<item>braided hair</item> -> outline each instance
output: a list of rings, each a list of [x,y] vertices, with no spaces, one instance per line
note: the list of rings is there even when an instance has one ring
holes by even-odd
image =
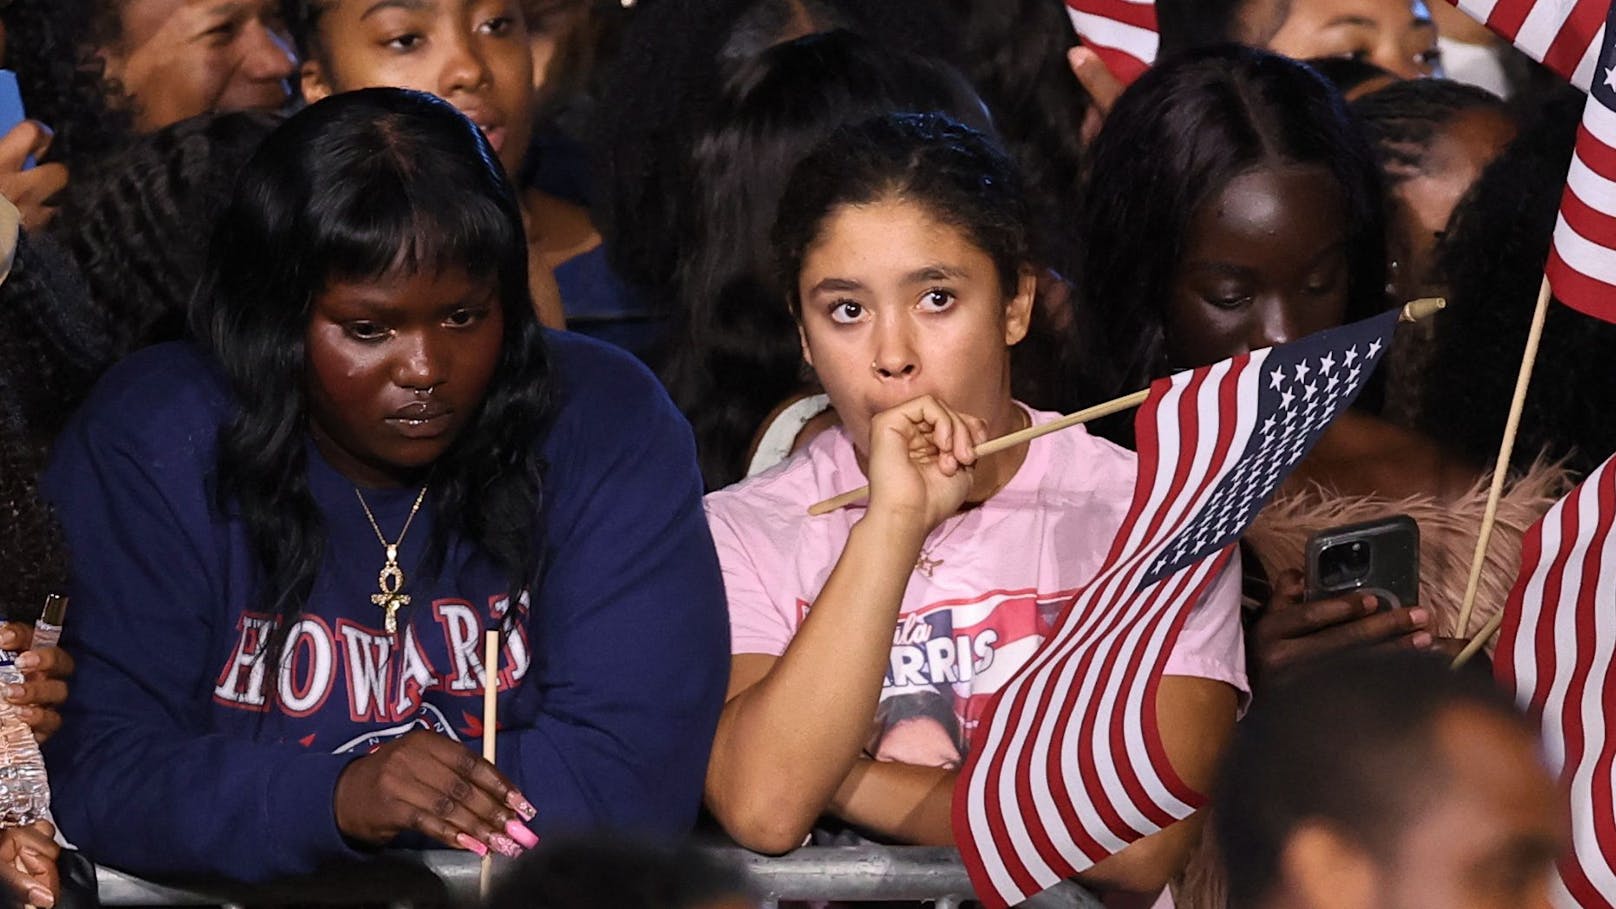
[[[1506,103],[1489,92],[1476,86],[1444,79],[1415,79],[1396,82],[1357,99],[1351,106],[1370,142],[1390,190],[1403,181],[1426,172],[1432,142],[1440,132],[1462,114],[1474,111],[1486,111],[1508,116]]]
[[[113,360],[113,342],[106,322],[91,303],[87,287],[66,251],[46,237],[24,231],[19,235],[14,266],[0,291],[0,375],[9,378],[15,415],[29,435],[45,441],[54,436],[70,411],[87,396],[92,383]]]
[[[10,621],[33,622],[37,617],[48,595],[65,591],[67,570],[60,528],[38,494],[37,479],[43,460],[41,448],[29,435],[14,387],[6,375],[0,372],[0,567],[0,617]]]
[[[118,148],[132,133],[132,118],[125,106],[115,103],[119,92],[104,79],[102,62],[92,54],[87,24],[96,21],[88,7],[90,0],[13,0],[8,4],[0,4],[0,19],[6,38],[5,66],[16,72],[19,90],[28,116],[50,126],[56,133],[46,160],[71,162],[101,155]]]
[[[77,174],[63,195],[63,204],[54,224],[54,237],[71,253],[88,285],[91,300],[101,314],[115,357],[150,343],[179,338],[183,332],[185,310],[202,268],[214,222],[229,200],[237,175],[260,142],[283,120],[279,115],[264,111],[201,115],[141,137],[97,167]]]

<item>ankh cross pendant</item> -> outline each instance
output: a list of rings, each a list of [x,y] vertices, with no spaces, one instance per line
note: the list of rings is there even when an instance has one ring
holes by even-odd
[[[372,603],[385,610],[384,628],[389,635],[397,632],[397,612],[400,608],[409,604],[411,599],[408,594],[401,592],[406,579],[397,561],[397,545],[388,545],[386,551],[387,560],[378,577],[380,592],[371,596]]]

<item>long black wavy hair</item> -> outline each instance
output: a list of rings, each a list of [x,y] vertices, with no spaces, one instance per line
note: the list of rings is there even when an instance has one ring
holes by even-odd
[[[680,203],[687,241],[678,260],[676,283],[678,296],[670,355],[660,373],[671,395],[694,427],[704,481],[709,489],[721,488],[744,477],[748,444],[772,409],[805,383],[796,326],[784,303],[784,289],[775,282],[769,234],[786,181],[797,162],[834,129],[891,111],[942,111],[987,131],[987,112],[962,75],[943,64],[879,46],[849,31],[810,35],[769,49],[741,68],[709,125],[694,141],[686,200]]]
[[[491,555],[509,580],[512,601],[535,581],[541,566],[536,524],[542,497],[538,443],[548,411],[550,381],[548,353],[528,292],[526,244],[517,197],[481,132],[446,102],[424,93],[380,87],[340,94],[305,108],[268,137],[247,165],[218,224],[191,312],[191,329],[227,377],[239,403],[238,413],[219,433],[219,508],[237,510],[245,522],[265,579],[262,608],[279,622],[267,651],[274,666],[292,622],[307,601],[325,547],[324,529],[307,481],[306,330],[313,298],[332,281],[368,281],[399,272],[428,273],[454,267],[497,283],[505,328],[499,360],[478,414],[433,467],[430,500],[438,519],[426,562],[428,574],[439,571],[450,535],[462,535]]]
[[[1086,384],[1101,400],[1135,391],[1169,371],[1165,352],[1166,304],[1194,214],[1234,178],[1264,165],[1321,165],[1333,175],[1345,201],[1348,275],[1348,322],[1386,309],[1386,227],[1380,178],[1373,154],[1337,91],[1316,72],[1287,58],[1243,47],[1225,46],[1191,52],[1153,67],[1123,93],[1091,149],[1092,167],[1080,207],[1083,222],[1077,322]],[[1115,441],[1132,444],[1132,420],[1125,414],[1094,428]]]
[[[1012,159],[987,136],[944,115],[933,113],[896,113],[841,128],[822,141],[795,169],[785,191],[771,236],[776,256],[776,276],[794,316],[802,311],[798,278],[809,249],[818,240],[824,223],[838,208],[894,198],[917,205],[937,220],[956,228],[993,261],[1005,297],[1016,294],[1023,269],[1036,266],[1032,213],[1023,182]]]

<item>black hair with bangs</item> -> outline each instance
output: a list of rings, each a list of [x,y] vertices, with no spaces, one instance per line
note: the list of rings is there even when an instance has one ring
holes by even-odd
[[[440,570],[449,534],[460,533],[490,554],[509,579],[512,600],[535,581],[540,567],[536,529],[542,489],[537,444],[548,411],[549,359],[528,291],[526,241],[517,197],[481,132],[446,102],[424,93],[379,87],[340,94],[303,109],[268,137],[241,174],[234,197],[219,220],[189,317],[194,334],[228,379],[241,409],[219,436],[218,507],[242,514],[264,573],[263,610],[278,620],[268,651],[273,666],[293,619],[305,606],[324,550],[324,530],[307,482],[306,330],[314,297],[332,283],[463,268],[475,279],[497,283],[504,326],[500,358],[478,413],[432,469],[431,500],[439,519],[425,570]]]

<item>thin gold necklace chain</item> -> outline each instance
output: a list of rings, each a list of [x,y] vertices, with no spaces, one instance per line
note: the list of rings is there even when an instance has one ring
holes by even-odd
[[[355,493],[375,533],[378,540],[386,550],[396,552],[397,547],[401,545],[424,499],[428,486],[424,485],[413,504],[397,540],[391,543],[386,540],[373,514],[358,487],[354,488]]]

